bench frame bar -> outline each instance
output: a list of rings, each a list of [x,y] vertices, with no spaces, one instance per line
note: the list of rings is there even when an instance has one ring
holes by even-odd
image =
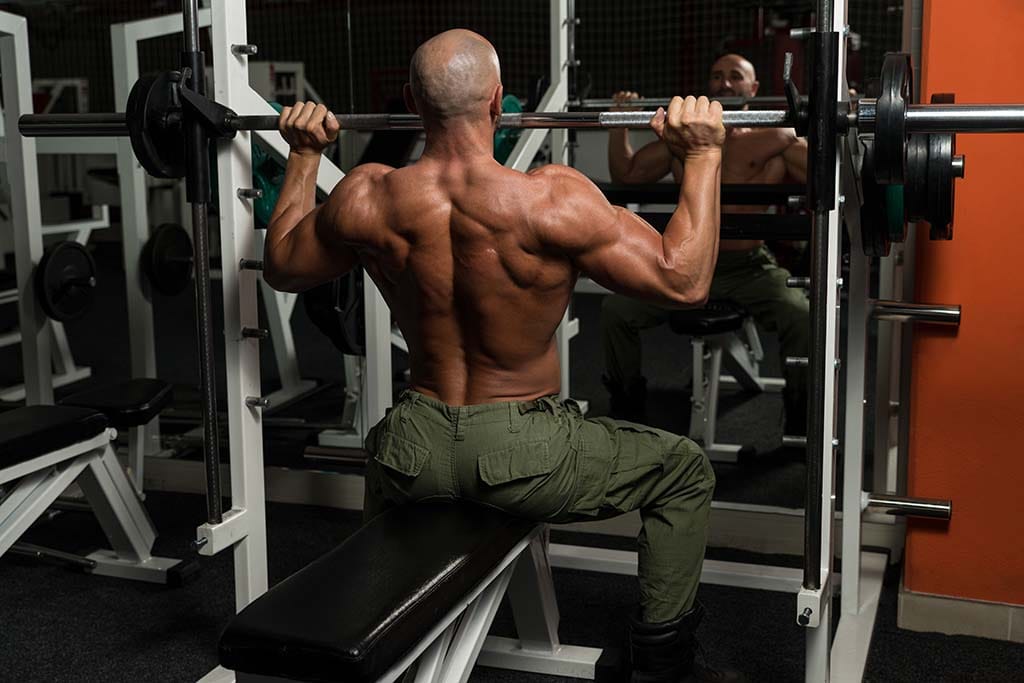
[[[95,574],[167,584],[169,570],[180,564],[180,560],[152,556],[151,552],[157,533],[132,484],[116,457],[111,444],[117,432],[109,428],[88,439],[0,470],[0,483],[17,482],[0,504],[0,555],[6,553],[31,526],[71,484],[77,481],[113,549],[99,549],[85,558],[96,565],[89,570]]]

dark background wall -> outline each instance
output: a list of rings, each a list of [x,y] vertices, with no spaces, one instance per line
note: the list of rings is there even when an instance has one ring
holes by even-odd
[[[400,95],[410,55],[420,41],[446,28],[463,27],[478,31],[492,40],[502,59],[505,90],[529,101],[548,68],[548,2],[544,0],[440,0],[249,0],[247,7],[250,40],[260,46],[259,60],[304,61],[307,79],[336,111],[380,111]],[[624,87],[652,96],[701,92],[710,60],[726,49],[747,53],[758,68],[763,94],[779,94],[782,55],[787,49],[796,52],[798,77],[802,45],[788,38],[788,27],[810,25],[812,1],[729,0],[577,0],[577,56],[581,61],[579,87],[581,96],[605,97]],[[114,108],[109,25],[180,11],[180,0],[39,0],[0,3],[0,9],[28,17],[33,75],[40,78],[83,77],[89,80],[91,111],[105,111]],[[850,79],[859,82],[878,71],[883,53],[900,48],[902,5],[898,0],[851,0],[849,15],[851,30],[861,35],[861,51],[851,56]],[[142,71],[173,67],[180,37],[149,40],[141,49]]]

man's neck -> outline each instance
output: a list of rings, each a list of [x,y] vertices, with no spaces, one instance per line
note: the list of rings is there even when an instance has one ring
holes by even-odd
[[[441,160],[456,159],[493,158],[493,144],[494,128],[488,119],[452,119],[446,121],[430,123],[426,128],[426,143],[422,157]]]

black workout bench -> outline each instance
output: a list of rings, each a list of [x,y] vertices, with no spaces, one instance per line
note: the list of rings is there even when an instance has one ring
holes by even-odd
[[[227,627],[219,642],[220,665],[235,672],[238,683],[282,680],[368,682],[389,682],[401,679],[418,683],[466,681],[475,664],[594,680],[602,650],[561,645],[558,640],[558,613],[546,550],[546,526],[466,503],[430,502],[391,508],[348,537],[340,546],[277,585],[240,612]],[[488,629],[507,590],[519,639],[488,637]]]

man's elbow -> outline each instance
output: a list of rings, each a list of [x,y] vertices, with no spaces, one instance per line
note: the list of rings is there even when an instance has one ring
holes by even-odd
[[[294,275],[281,266],[280,260],[269,250],[265,250],[262,274],[263,281],[273,289],[282,292],[291,292],[296,293],[305,289]]]
[[[686,309],[701,308],[705,306],[710,294],[710,278],[702,278],[696,279],[687,277],[681,281],[674,281],[663,294],[666,307],[677,309]]]
[[[671,293],[668,304],[668,307],[675,309],[688,309],[703,308],[709,299],[710,287],[694,287],[681,290],[675,290]]]

